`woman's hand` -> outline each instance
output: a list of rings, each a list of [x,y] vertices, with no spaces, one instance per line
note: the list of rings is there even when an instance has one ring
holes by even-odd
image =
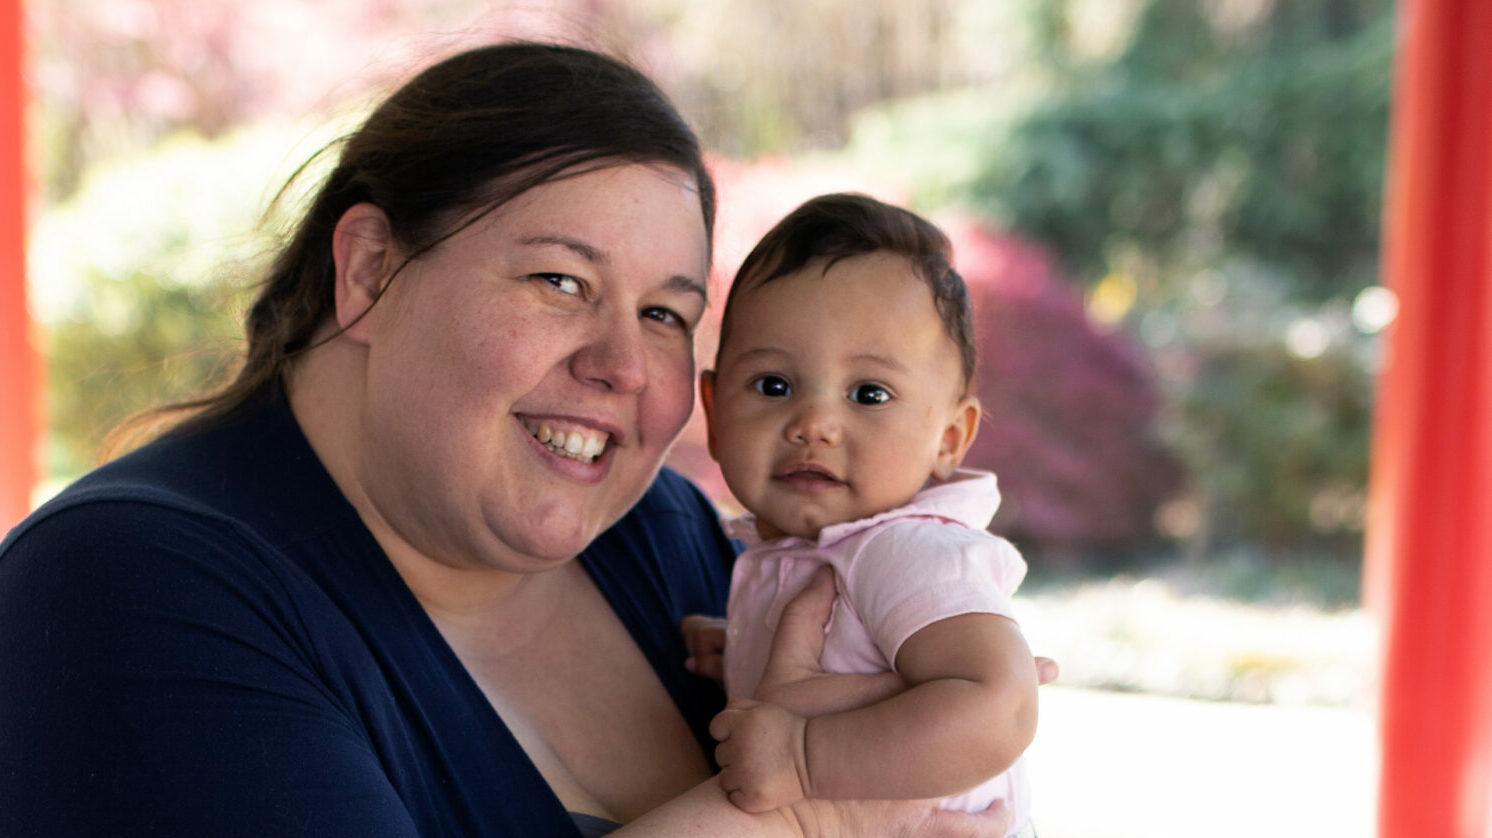
[[[895,671],[867,675],[826,673],[820,664],[825,634],[836,592],[833,570],[825,565],[817,571],[806,587],[785,606],[776,631],[767,664],[754,698],[783,706],[802,716],[811,717],[857,708],[882,700],[905,690],[907,685]],[[1035,662],[1039,684],[1049,684],[1057,679],[1060,669],[1053,659],[1037,656]]]
[[[833,570],[826,565],[817,571],[807,586],[784,607],[763,675],[753,698],[785,707],[800,715],[810,718],[857,708],[888,698],[905,690],[907,684],[893,671],[871,674],[837,674],[824,672],[820,663],[825,634],[836,592]]]

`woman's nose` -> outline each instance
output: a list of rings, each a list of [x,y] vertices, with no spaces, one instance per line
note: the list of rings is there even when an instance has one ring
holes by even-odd
[[[806,445],[836,445],[840,442],[842,431],[841,423],[833,407],[823,404],[821,400],[812,398],[805,400],[784,429],[787,440],[792,443]]]
[[[613,392],[638,392],[647,385],[647,363],[639,324],[633,318],[626,323],[606,323],[575,355],[572,361],[572,370],[578,379]]]

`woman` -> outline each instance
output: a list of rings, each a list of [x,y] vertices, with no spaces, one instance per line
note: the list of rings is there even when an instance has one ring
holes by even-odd
[[[583,49],[515,44],[468,51],[429,69],[391,96],[351,138],[249,312],[247,361],[236,380],[161,439],[90,474],[13,531],[0,549],[0,820],[5,835],[146,833],[170,835],[570,835],[627,823],[616,835],[872,834],[883,829],[1000,835],[1000,817],[932,815],[916,804],[820,804],[749,817],[731,807],[710,777],[708,720],[721,704],[715,685],[686,673],[678,622],[688,612],[721,613],[728,546],[698,491],[659,465],[692,409],[692,332],[704,312],[714,194],[694,136],[657,89],[636,71]]]

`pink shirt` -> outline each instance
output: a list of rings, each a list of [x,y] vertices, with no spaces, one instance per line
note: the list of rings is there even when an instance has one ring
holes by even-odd
[[[869,673],[889,670],[902,643],[918,630],[942,619],[968,613],[990,613],[1014,619],[1010,598],[1025,575],[1026,565],[1012,544],[985,531],[1001,500],[993,473],[962,469],[946,482],[933,484],[919,492],[907,506],[865,519],[824,527],[816,542],[791,536],[764,542],[756,535],[754,516],[746,515],[726,523],[729,533],[745,542],[748,549],[736,560],[729,599],[725,676],[729,697],[751,697],[760,679],[783,607],[805,586],[821,563],[833,566],[839,591],[827,629],[821,664],[831,672]],[[959,796],[942,801],[943,808],[980,812],[996,799],[1005,799],[1018,829],[1029,817],[1029,791],[1022,758],[1004,773]]]

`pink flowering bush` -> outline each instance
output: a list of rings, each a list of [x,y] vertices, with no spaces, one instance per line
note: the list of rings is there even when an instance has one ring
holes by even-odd
[[[1041,551],[1050,561],[1072,560],[1084,554],[1128,549],[1153,540],[1155,510],[1179,487],[1181,470],[1177,460],[1158,442],[1155,425],[1160,403],[1154,372],[1144,351],[1127,333],[1098,325],[1086,314],[1080,294],[1057,274],[1054,259],[1042,247],[969,221],[942,223],[954,241],[957,266],[969,286],[981,352],[977,388],[985,413],[984,424],[966,463],[997,472],[1005,499],[991,529],[1006,535],[1026,549]]]

